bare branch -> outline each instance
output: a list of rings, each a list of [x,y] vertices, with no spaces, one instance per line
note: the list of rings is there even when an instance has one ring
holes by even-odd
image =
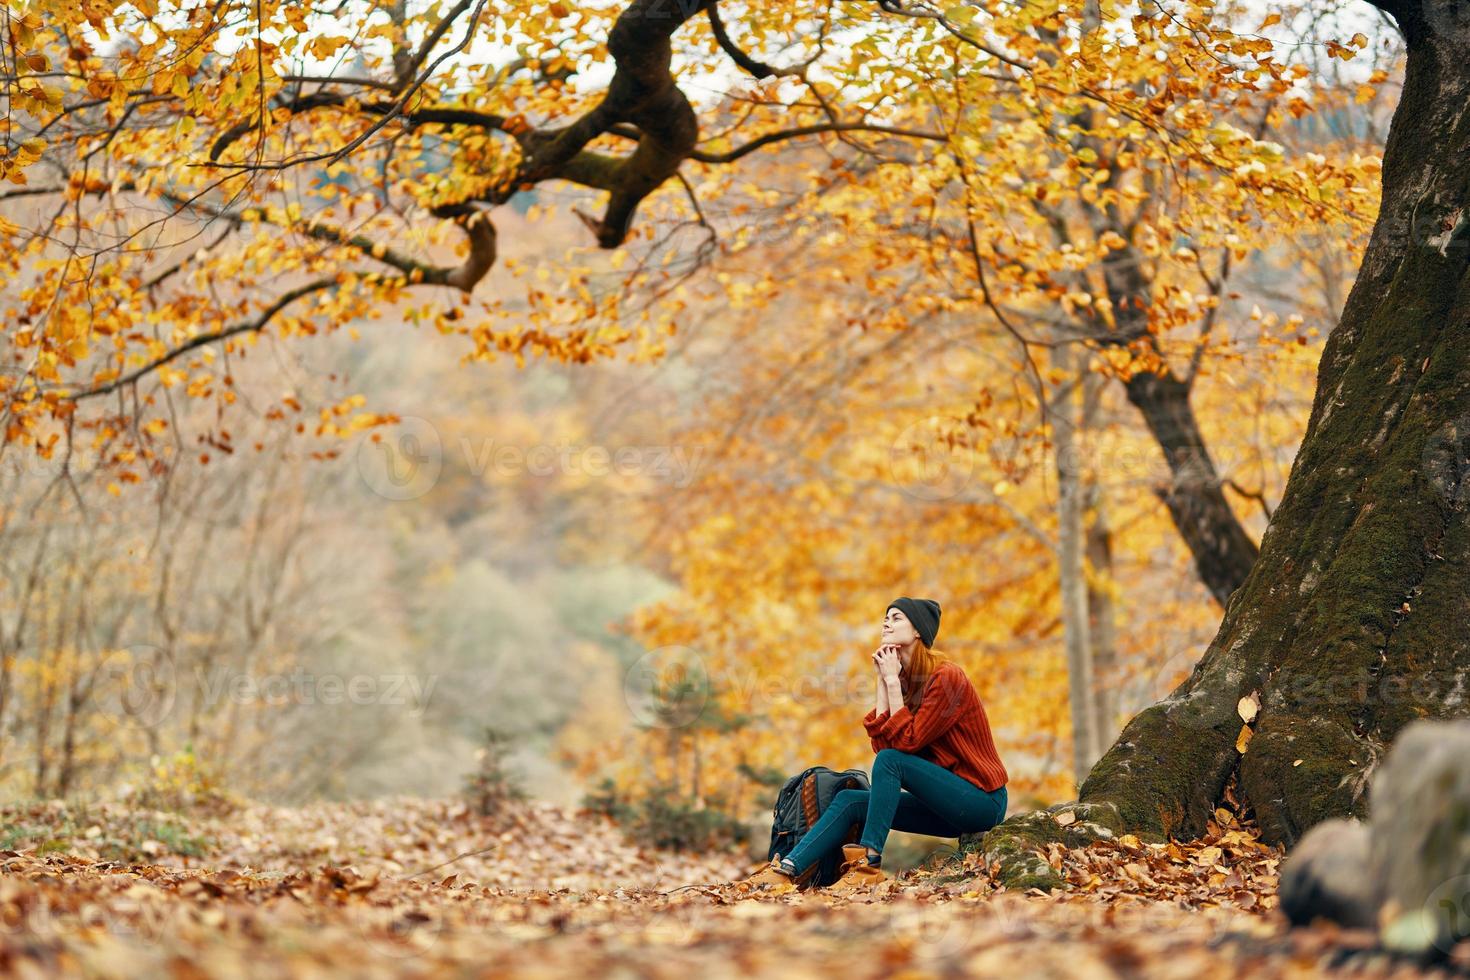
[[[196,337],[137,368],[118,377],[75,393],[60,395],[63,400],[75,402],[113,392],[133,383],[190,351],[242,333],[256,332],[264,328],[274,316],[297,299],[337,285],[337,278],[320,279],[288,291],[280,296],[255,317]]]

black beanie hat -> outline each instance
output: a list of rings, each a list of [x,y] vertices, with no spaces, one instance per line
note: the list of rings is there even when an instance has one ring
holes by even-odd
[[[940,606],[936,601],[929,599],[915,599],[907,597],[900,597],[889,604],[888,608],[898,608],[908,618],[926,647],[932,647],[939,628],[940,616]]]

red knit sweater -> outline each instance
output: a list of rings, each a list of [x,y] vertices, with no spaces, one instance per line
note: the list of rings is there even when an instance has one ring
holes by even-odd
[[[923,757],[957,774],[987,791],[993,791],[1007,783],[1008,775],[997,753],[986,714],[972,685],[962,668],[951,661],[943,661],[930,678],[915,714],[901,703],[896,710],[878,715],[875,707],[863,718],[874,752],[891,748]]]

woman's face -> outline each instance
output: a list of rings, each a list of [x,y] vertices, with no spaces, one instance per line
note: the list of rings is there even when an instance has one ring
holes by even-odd
[[[887,609],[882,628],[882,644],[897,644],[900,648],[900,656],[905,662],[915,639],[919,638],[917,632],[904,613],[895,607]]]

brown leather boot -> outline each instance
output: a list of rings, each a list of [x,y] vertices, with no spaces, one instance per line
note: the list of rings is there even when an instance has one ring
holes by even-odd
[[[748,877],[736,883],[737,891],[749,894],[777,895],[796,890],[797,885],[792,877],[779,870],[779,859],[774,859],[768,864],[764,865]]]
[[[865,892],[886,881],[886,877],[880,868],[867,864],[867,848],[861,844],[848,844],[843,846],[844,861],[841,878],[828,887],[828,891],[839,894],[852,894]]]

